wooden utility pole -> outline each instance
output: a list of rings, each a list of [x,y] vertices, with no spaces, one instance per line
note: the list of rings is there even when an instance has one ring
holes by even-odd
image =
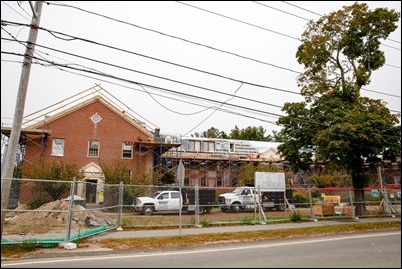
[[[16,157],[18,149],[23,117],[29,79],[33,55],[38,33],[38,28],[40,20],[43,3],[42,1],[36,1],[35,6],[32,10],[33,14],[30,29],[29,36],[23,61],[18,92],[15,109],[13,123],[8,144],[8,149],[4,164],[4,171],[2,171],[1,186],[1,239],[3,234],[3,228],[5,223],[6,211],[8,207],[8,203],[15,164]],[[29,3],[32,9],[31,0]]]

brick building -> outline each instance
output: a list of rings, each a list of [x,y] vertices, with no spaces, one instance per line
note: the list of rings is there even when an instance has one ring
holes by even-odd
[[[158,158],[155,158],[155,152],[162,154],[169,149],[179,145],[172,143],[168,144],[155,139],[155,131],[158,136],[159,128],[151,126],[137,116],[127,107],[98,85],[77,95],[58,103],[53,106],[30,115],[23,124],[20,142],[23,154],[23,171],[30,166],[42,161],[46,162],[59,161],[70,164],[74,164],[81,168],[84,175],[84,182],[92,184],[78,184],[77,195],[85,198],[87,203],[102,203],[102,198],[104,178],[100,163],[110,165],[116,160],[121,161],[130,173],[152,172]],[[11,128],[2,127],[2,134],[9,135]]]

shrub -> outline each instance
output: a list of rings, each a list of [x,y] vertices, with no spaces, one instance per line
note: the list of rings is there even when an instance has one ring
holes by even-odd
[[[292,197],[293,203],[298,207],[309,207],[309,199],[307,194],[305,193],[295,192]]]
[[[25,251],[31,251],[35,250],[38,246],[37,242],[35,241],[24,240],[21,245],[21,249],[23,249]]]
[[[293,211],[294,212],[290,215],[289,216],[290,220],[294,222],[301,222],[302,216],[299,212]]]

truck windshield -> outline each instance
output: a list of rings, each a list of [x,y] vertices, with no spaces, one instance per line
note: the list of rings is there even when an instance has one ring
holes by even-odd
[[[154,192],[151,196],[152,198],[156,198],[156,196],[157,196],[162,192],[158,191],[156,192]]]
[[[242,188],[236,188],[236,189],[232,191],[232,193],[239,194],[241,194],[244,189]]]

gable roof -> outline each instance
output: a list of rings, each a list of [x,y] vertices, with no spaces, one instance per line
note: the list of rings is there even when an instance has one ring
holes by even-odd
[[[75,95],[29,115],[25,116],[22,125],[28,130],[37,129],[47,123],[51,122],[91,104],[96,102],[100,102],[111,110],[117,115],[123,118],[129,123],[145,133],[151,138],[158,127],[139,115],[108,92],[99,85],[95,85],[95,86]]]

